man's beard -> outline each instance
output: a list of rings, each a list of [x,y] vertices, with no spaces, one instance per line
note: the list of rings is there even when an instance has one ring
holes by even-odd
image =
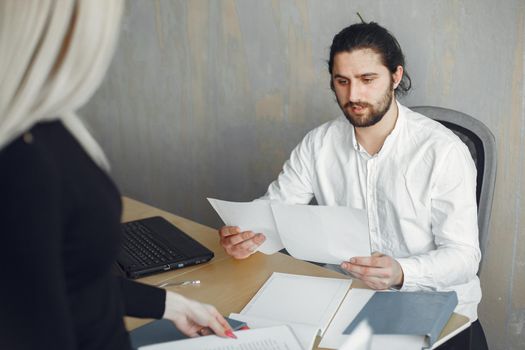
[[[384,116],[388,111],[391,105],[393,97],[393,83],[387,90],[379,102],[375,106],[367,102],[358,102],[354,103],[349,101],[343,107],[339,100],[338,103],[344,114],[349,122],[355,127],[369,127],[374,125],[381,121]],[[364,108],[366,107],[367,109],[366,113],[362,115],[356,116],[351,115],[351,113],[349,110],[354,106],[358,106]]]

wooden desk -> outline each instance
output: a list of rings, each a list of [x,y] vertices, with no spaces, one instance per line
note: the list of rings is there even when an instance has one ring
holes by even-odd
[[[200,280],[201,284],[197,286],[170,287],[166,288],[172,290],[191,298],[206,303],[214,305],[222,315],[227,315],[240,312],[273,272],[277,272],[337,278],[349,278],[348,276],[296,259],[284,254],[278,253],[271,255],[256,253],[246,260],[236,260],[228,256],[219,244],[217,230],[180,217],[131,199],[123,197],[123,222],[153,216],[162,216],[214,252],[215,256],[212,261],[204,264],[166,272],[140,279],[141,283],[158,284],[168,281],[191,280]],[[454,313],[439,337],[442,338],[468,322],[468,318]],[[127,329],[131,330],[151,321],[149,320],[126,317],[125,321]],[[352,287],[365,287],[360,281],[354,280]],[[316,346],[321,340],[318,336]]]

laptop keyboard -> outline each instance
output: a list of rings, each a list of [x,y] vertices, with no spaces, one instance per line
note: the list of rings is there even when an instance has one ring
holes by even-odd
[[[168,247],[152,235],[150,230],[145,226],[138,222],[129,222],[122,224],[124,240],[123,241],[123,249],[134,262],[128,267],[141,266],[152,266],[176,260],[184,259],[184,255],[172,248]]]

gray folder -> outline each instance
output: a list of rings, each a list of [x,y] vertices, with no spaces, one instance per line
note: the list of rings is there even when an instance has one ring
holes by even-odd
[[[358,326],[361,321],[366,319],[372,329],[374,334],[382,334],[419,335],[427,337],[429,347],[435,342],[457,305],[458,301],[456,293],[452,291],[450,292],[376,292],[346,329],[344,330],[343,334],[349,334]]]

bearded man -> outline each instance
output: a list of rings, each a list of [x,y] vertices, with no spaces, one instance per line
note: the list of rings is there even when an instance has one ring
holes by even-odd
[[[405,69],[405,60],[398,41],[386,29],[375,23],[362,23],[349,26],[336,35],[331,46],[328,64],[331,86],[343,115],[312,130],[293,151],[278,178],[269,187],[264,199],[306,205],[314,197],[320,205],[346,206],[367,209],[372,256],[350,257],[338,267],[343,271],[360,280],[373,289],[397,289],[403,291],[456,291],[459,302],[455,312],[468,316],[474,324],[462,334],[470,340],[470,348],[487,349],[485,336],[477,318],[477,308],[481,298],[480,282],[477,273],[481,256],[478,237],[476,191],[476,168],[468,149],[454,133],[436,121],[412,111],[398,102],[396,96],[410,90],[410,79]],[[265,239],[264,233],[240,232],[239,227],[225,226],[219,230],[221,243],[228,254],[239,259],[248,258]],[[455,348],[453,342],[447,342],[448,348]],[[457,348],[468,348],[457,344]]]

